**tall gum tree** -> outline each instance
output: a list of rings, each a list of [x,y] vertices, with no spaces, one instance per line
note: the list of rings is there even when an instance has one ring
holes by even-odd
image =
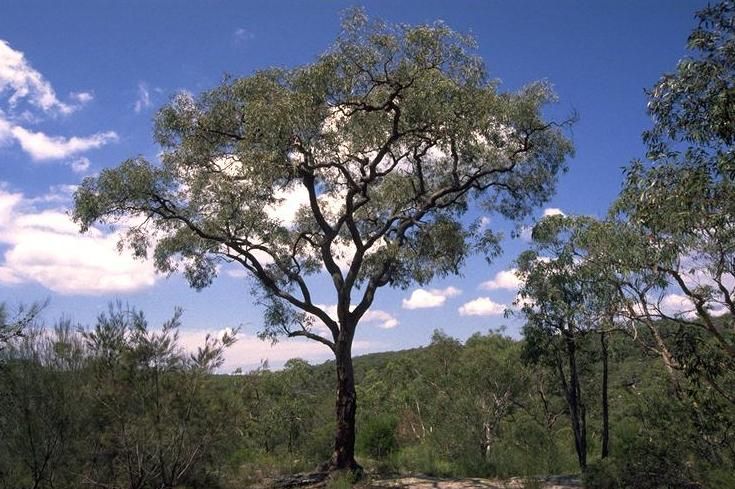
[[[356,400],[351,349],[357,326],[381,288],[423,284],[438,276],[457,273],[468,255],[479,251],[491,257],[499,251],[499,236],[465,217],[469,209],[481,207],[517,220],[548,199],[572,149],[561,124],[546,121],[541,111],[555,96],[547,83],[533,83],[514,93],[500,93],[496,82],[488,79],[482,60],[474,54],[474,41],[440,24],[399,27],[368,19],[360,9],[346,13],[336,44],[310,64],[292,69],[267,69],[239,79],[226,79],[222,84],[198,96],[180,93],[156,115],[155,135],[163,149],[160,164],[136,157],[83,182],[75,195],[74,217],[84,232],[97,223],[136,222],[123,240],[138,255],[145,258],[152,247],[157,270],[170,273],[180,268],[193,287],[204,288],[216,277],[218,264],[232,261],[250,273],[257,302],[265,307],[263,337],[301,336],[327,345],[335,354],[337,385],[335,446],[328,469],[359,469],[354,458]],[[331,278],[337,314],[312,299],[314,278],[323,274]],[[305,200],[292,217],[283,218],[282,206]]]
[[[621,306],[616,288],[610,277],[610,268],[606,261],[599,261],[594,252],[603,245],[597,235],[602,224],[593,218],[581,216],[573,217],[558,215],[544,218],[533,229],[533,248],[522,253],[517,261],[519,278],[523,281],[516,304],[527,321],[523,329],[526,359],[536,362],[545,361],[554,368],[567,404],[579,465],[582,470],[586,470],[588,453],[586,403],[590,398],[589,392],[584,391],[584,358],[589,356],[589,335],[600,334],[602,369],[601,405],[602,409],[602,458],[609,455],[609,406],[607,383],[608,373],[606,335],[618,327],[615,323]]]

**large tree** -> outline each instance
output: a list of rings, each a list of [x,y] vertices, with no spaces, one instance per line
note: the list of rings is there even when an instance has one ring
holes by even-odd
[[[156,267],[165,273],[181,268],[194,288],[207,287],[216,276],[219,262],[234,262],[251,274],[258,302],[265,307],[263,336],[302,336],[323,343],[335,353],[337,378],[336,437],[329,469],[358,468],[354,458],[356,400],[351,351],[357,325],[371,306],[379,288],[424,284],[436,276],[457,273],[470,252],[497,253],[499,237],[463,216],[478,206],[516,220],[549,198],[572,147],[560,125],[543,119],[542,109],[555,98],[548,83],[533,83],[513,93],[499,93],[496,81],[489,80],[482,60],[473,53],[473,40],[442,25],[394,26],[368,20],[361,10],[349,11],[334,45],[310,64],[292,69],[267,69],[239,79],[228,80],[197,97],[182,92],[157,114],[155,134],[163,149],[160,164],[136,157],[83,182],[75,196],[74,216],[85,232],[95,223],[142,217],[127,234],[126,242],[142,257],[153,246]],[[331,314],[313,298],[315,277],[325,273],[332,280],[336,312]],[[278,207],[304,198],[293,218],[284,219]]]

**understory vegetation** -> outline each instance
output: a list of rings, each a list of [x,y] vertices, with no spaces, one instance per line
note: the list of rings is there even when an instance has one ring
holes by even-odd
[[[334,362],[313,366],[298,358],[276,372],[265,366],[250,372],[227,375],[213,373],[231,339],[209,339],[194,355],[184,353],[177,341],[179,314],[163,326],[149,327],[141,313],[118,305],[99,317],[97,324],[81,331],[64,319],[47,329],[35,318],[24,336],[9,340],[2,353],[0,376],[0,488],[150,487],[235,488],[278,474],[310,471],[329,457],[332,447]],[[561,377],[569,371],[535,359],[529,341],[512,339],[499,331],[473,335],[463,343],[437,329],[428,347],[356,357],[355,370],[360,407],[357,425],[357,458],[370,472],[388,475],[408,472],[439,476],[507,477],[580,472]],[[677,373],[676,388],[658,357],[639,346],[648,339],[642,331],[636,340],[620,332],[607,337],[609,401],[609,456],[602,458],[602,360],[598,334],[578,339],[578,364],[589,461],[586,476],[592,487],[731,487],[735,482],[735,407],[697,373]],[[708,340],[671,324],[659,325],[676,358],[710,368],[712,358]],[[709,379],[726,388],[735,385],[732,370]]]

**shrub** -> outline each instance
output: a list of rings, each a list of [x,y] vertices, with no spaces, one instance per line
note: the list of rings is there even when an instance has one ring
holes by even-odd
[[[397,422],[396,418],[391,416],[379,415],[365,420],[358,433],[358,450],[366,455],[376,458],[385,458],[397,450],[398,446],[396,435]]]

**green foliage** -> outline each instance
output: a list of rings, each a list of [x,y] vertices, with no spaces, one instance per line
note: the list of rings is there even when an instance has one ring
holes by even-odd
[[[373,414],[363,422],[358,433],[357,449],[366,455],[375,458],[385,458],[391,455],[398,447],[396,436],[397,419],[391,416],[377,414]]]
[[[643,237],[627,249],[628,256],[621,256],[620,268],[626,281],[634,284],[633,293],[645,291],[639,302],[648,303],[644,312],[636,315],[654,319],[663,318],[698,328],[710,335],[725,355],[735,358],[735,325],[732,320],[735,314],[735,239],[733,217],[735,213],[735,131],[732,124],[735,104],[733,78],[735,70],[735,2],[727,0],[698,12],[699,26],[691,33],[688,45],[693,55],[680,61],[675,72],[664,75],[650,93],[648,109],[654,121],[653,127],[643,135],[648,148],[648,162],[634,161],[626,171],[625,185],[612,211],[628,234]],[[690,304],[690,310],[679,313],[668,310],[659,298],[667,293],[674,293]],[[717,324],[716,318],[726,313],[731,317],[726,324]]]
[[[189,356],[178,343],[179,312],[158,331],[150,330],[143,314],[119,305],[100,315],[95,328],[79,331],[67,320],[60,321],[51,332],[38,325],[25,331],[23,337],[12,340],[2,355],[0,374],[0,487],[19,488],[125,487],[144,489],[156,487],[217,487],[209,468],[214,464],[215,451],[222,450],[233,411],[227,395],[212,384],[212,370],[221,363],[224,349],[235,340],[228,334],[219,339],[206,338],[204,346]]]
[[[79,463],[78,457],[84,446],[84,438],[87,433],[83,419],[89,412],[88,407],[78,401],[78,396],[88,377],[77,360],[82,350],[81,342],[73,335],[69,321],[60,321],[53,332],[47,335],[38,322],[25,329],[23,337],[11,341],[3,353],[0,372],[0,487],[72,487],[75,479],[67,468]]]
[[[312,470],[330,454],[334,424],[331,418],[334,362],[312,366],[297,358],[277,372],[263,368],[237,376],[215,375],[191,358],[176,352],[175,319],[159,330],[149,329],[140,312],[114,307],[81,337],[68,322],[60,322],[52,334],[29,333],[11,342],[2,357],[4,367],[0,370],[0,487],[10,487],[69,488],[80,486],[80,476],[96,482],[91,487],[116,484],[126,488],[138,473],[149,474],[146,484],[159,484],[165,472],[157,467],[174,466],[176,453],[199,453],[177,483],[182,488],[241,487],[274,476]],[[541,474],[574,472],[576,464],[573,438],[564,419],[566,402],[550,365],[523,363],[524,342],[494,332],[474,335],[463,343],[438,331],[427,348],[357,357],[354,366],[363,408],[358,420],[358,454],[366,467],[384,473],[411,472],[437,476],[532,477]],[[605,462],[592,461],[587,478],[599,487],[617,487],[608,481],[626,481],[627,487],[642,487],[644,474],[671,485],[697,481],[708,487],[725,488],[732,484],[733,452],[731,428],[735,413],[715,390],[684,382],[691,394],[678,400],[663,367],[624,335],[610,338],[612,454]],[[587,402],[591,448],[599,442],[600,410],[595,403]],[[124,462],[134,448],[147,455],[131,474]],[[599,390],[599,376],[587,375],[582,381],[585,392]]]
[[[430,443],[425,443],[402,448],[398,453],[396,458],[397,464],[403,471],[420,473],[428,476],[441,477],[446,477],[458,474],[453,462],[443,457],[438,454],[434,445]]]
[[[161,166],[137,157],[85,180],[75,195],[74,217],[84,230],[97,223],[145,216],[145,224],[131,228],[124,242],[143,258],[152,246],[156,268],[167,273],[180,268],[194,288],[206,287],[214,280],[219,262],[237,263],[258,280],[258,300],[267,307],[264,334],[294,333],[316,339],[308,312],[326,324],[335,336],[342,327],[350,338],[356,324],[372,302],[376,289],[385,286],[405,287],[414,282],[425,283],[438,276],[458,273],[468,254],[481,251],[492,257],[499,252],[499,235],[462,218],[471,207],[480,205],[513,219],[523,217],[550,197],[572,147],[560,125],[543,120],[542,111],[555,97],[548,83],[533,83],[514,93],[500,93],[497,82],[487,79],[484,63],[474,54],[474,41],[440,23],[419,26],[393,25],[371,20],[359,9],[345,15],[343,30],[331,47],[311,64],[290,69],[269,68],[244,78],[230,79],[198,96],[181,93],[156,115],[155,137],[163,149]],[[365,284],[354,310],[340,303],[337,322],[310,300],[308,277],[326,270],[332,278],[340,301]],[[308,199],[292,219],[280,217],[273,209],[294,195]],[[348,270],[336,264],[340,256],[348,263]],[[331,345],[332,337],[318,340]]]

